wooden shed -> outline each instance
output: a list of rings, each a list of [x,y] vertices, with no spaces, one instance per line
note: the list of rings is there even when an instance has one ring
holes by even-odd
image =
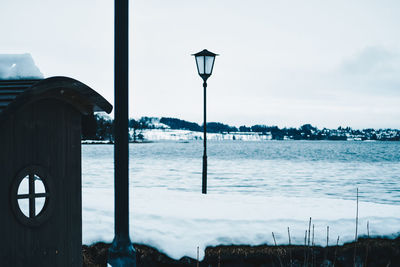
[[[54,77],[40,80],[0,80],[0,209],[2,214],[0,218],[0,266],[82,266],[82,213],[81,190],[81,119],[83,115],[98,111],[112,112],[112,105],[96,92],[81,82],[68,77]]]

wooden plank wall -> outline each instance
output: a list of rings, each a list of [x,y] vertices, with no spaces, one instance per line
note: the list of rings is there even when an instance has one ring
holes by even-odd
[[[45,99],[26,106],[18,111],[6,121],[0,122],[0,183],[0,207],[5,215],[0,221],[1,241],[0,250],[0,262],[8,266],[82,266],[81,248],[82,244],[81,191],[81,114],[70,105],[55,99]],[[16,174],[22,169],[30,165],[37,165],[47,170],[55,191],[50,193],[50,201],[54,201],[54,208],[48,220],[38,227],[29,227],[18,221],[11,209],[9,192]]]

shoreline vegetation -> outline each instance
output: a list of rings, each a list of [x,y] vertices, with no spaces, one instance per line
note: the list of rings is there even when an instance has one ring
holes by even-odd
[[[309,244],[307,239],[305,245],[264,245],[256,246],[238,245],[206,247],[204,259],[200,260],[188,257],[183,257],[176,261],[152,247],[140,244],[133,244],[136,250],[137,256],[137,266],[156,267],[160,266],[167,267],[184,267],[188,266],[209,267],[220,267],[224,266],[237,267],[265,267],[269,266],[284,267],[316,267],[322,266],[327,267],[332,266],[341,267],[354,266],[389,267],[400,266],[400,236],[395,239],[383,238],[359,238],[356,242],[348,243],[341,245],[331,245],[324,247]],[[89,246],[84,245],[82,249],[83,255],[83,266],[92,267],[106,266],[108,248],[110,244],[100,242]]]
[[[224,124],[217,122],[209,122],[207,125],[207,138],[211,140],[244,140],[251,141],[274,140],[322,140],[345,141],[400,141],[400,129],[353,129],[350,127],[339,127],[336,129],[319,129],[309,124],[306,124],[298,128],[280,128],[276,126],[270,126],[258,124],[251,126],[244,126],[237,127]],[[203,136],[203,127],[196,123],[174,118],[143,117],[137,120],[133,119],[129,119],[129,138],[131,143],[142,143],[160,140],[202,140]],[[110,117],[96,114],[85,116],[82,121],[82,140],[87,140],[82,143],[88,144],[113,143],[113,121]]]

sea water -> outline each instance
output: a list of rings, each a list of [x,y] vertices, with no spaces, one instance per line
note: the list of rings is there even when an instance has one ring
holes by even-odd
[[[397,236],[400,230],[400,142],[292,141],[269,141],[255,142],[233,141],[211,141],[207,143],[208,165],[208,195],[201,194],[203,142],[199,141],[153,142],[152,143],[130,144],[130,223],[133,242],[143,243],[154,246],[172,257],[195,256],[197,246],[203,248],[208,245],[229,244],[256,244],[272,243],[271,231],[274,231],[278,242],[284,244],[288,242],[287,227],[292,230],[292,241],[302,244],[310,216],[315,227],[316,243],[323,245],[326,239],[326,227],[330,225],[331,241],[341,236],[340,243],[351,241],[355,236],[355,227],[357,187],[359,191],[359,235],[367,235],[366,222],[370,224],[370,235]],[[83,242],[111,241],[113,237],[113,167],[113,145],[82,145],[83,194]]]

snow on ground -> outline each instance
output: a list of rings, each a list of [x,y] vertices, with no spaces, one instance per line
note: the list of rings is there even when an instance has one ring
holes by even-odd
[[[112,142],[109,140],[92,140],[88,139],[87,140],[83,140],[82,139],[81,144],[109,144]]]
[[[35,64],[31,55],[27,53],[25,54],[0,54],[0,80],[15,79],[39,79],[43,78],[43,75]]]
[[[147,129],[138,131],[137,134],[142,134],[145,140],[153,141],[164,140],[175,140],[173,141],[182,140],[201,140],[203,137],[203,132],[198,132],[186,130],[160,129]],[[265,135],[258,133],[251,133],[233,132],[231,133],[207,133],[207,140],[232,140],[255,141],[269,140],[273,137],[270,135]],[[133,129],[130,134],[133,135]]]
[[[340,243],[352,241],[355,236],[355,223],[356,201],[333,199],[301,198],[288,198],[278,197],[229,194],[206,194],[151,188],[140,188],[130,189],[131,198],[130,203],[130,234],[133,242],[146,244],[156,248],[173,258],[178,259],[185,255],[195,258],[198,245],[200,248],[201,258],[204,258],[204,247],[212,245],[247,244],[252,245],[273,244],[272,232],[274,232],[278,244],[288,244],[287,227],[290,227],[292,243],[299,244],[304,243],[304,235],[307,228],[309,217],[312,217],[315,228],[315,244],[326,245],[326,227],[330,226],[330,245],[336,244],[337,235],[340,235]],[[89,244],[99,241],[111,242],[114,235],[113,188],[83,188],[83,244]],[[359,202],[359,235],[367,235],[366,225],[369,220],[371,236],[382,235],[392,237],[399,235],[400,215],[400,206]]]

